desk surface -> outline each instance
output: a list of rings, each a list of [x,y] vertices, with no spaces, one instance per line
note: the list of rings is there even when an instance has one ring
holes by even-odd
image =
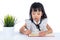
[[[55,33],[54,36],[55,37],[29,37],[26,35],[24,35],[18,32],[14,32],[10,33],[0,32],[0,40],[38,40],[36,39],[41,40],[46,40],[44,39],[49,40],[59,40],[60,38],[60,34],[59,33]]]

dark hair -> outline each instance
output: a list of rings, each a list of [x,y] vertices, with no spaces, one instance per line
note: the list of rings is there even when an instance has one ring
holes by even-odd
[[[47,18],[47,16],[45,12],[44,8],[42,4],[38,2],[35,2],[31,5],[30,10],[30,15],[29,13],[30,17],[30,20],[33,21],[32,16],[31,12],[32,14],[32,9],[35,11],[40,10],[38,11],[42,11],[41,21],[42,20],[45,18]]]

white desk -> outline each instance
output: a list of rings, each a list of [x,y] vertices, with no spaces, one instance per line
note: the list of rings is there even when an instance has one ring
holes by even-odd
[[[0,32],[0,40],[59,40],[60,38],[60,34],[59,33],[55,33],[54,36],[56,37],[29,37],[26,35],[24,35],[18,32],[15,32],[7,34],[4,32]]]

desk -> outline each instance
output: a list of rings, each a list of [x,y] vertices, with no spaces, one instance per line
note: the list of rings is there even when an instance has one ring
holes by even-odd
[[[60,38],[60,34],[59,33],[55,33],[54,36],[55,37],[29,37],[26,35],[24,35],[18,32],[14,32],[7,34],[4,32],[0,32],[0,40],[38,40],[36,39],[41,40],[59,40]]]

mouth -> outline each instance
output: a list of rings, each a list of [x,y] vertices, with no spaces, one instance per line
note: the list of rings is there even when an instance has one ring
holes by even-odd
[[[37,19],[39,18],[34,18]]]
[[[36,18],[34,19],[37,21],[40,19]]]
[[[38,20],[38,18],[35,18],[35,20]]]

